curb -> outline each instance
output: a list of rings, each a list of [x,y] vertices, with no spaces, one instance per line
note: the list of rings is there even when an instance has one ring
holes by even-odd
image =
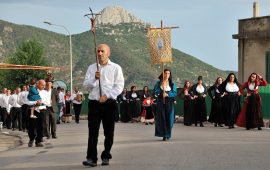
[[[8,151],[8,150],[16,148],[22,145],[23,145],[23,141],[22,137],[18,134],[14,134],[9,132],[10,131],[5,131],[7,132],[0,132],[0,152]]]

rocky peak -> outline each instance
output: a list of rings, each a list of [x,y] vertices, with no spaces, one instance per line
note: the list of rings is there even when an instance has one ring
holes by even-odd
[[[145,23],[145,22],[131,14],[126,10],[123,8],[119,6],[113,6],[105,8],[100,12],[101,14],[96,17],[96,24],[109,24],[116,25],[120,23],[129,23],[136,22]]]

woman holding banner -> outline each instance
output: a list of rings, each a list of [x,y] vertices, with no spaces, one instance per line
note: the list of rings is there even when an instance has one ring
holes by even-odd
[[[159,97],[157,97],[157,111],[155,119],[155,136],[159,137],[163,137],[163,141],[165,141],[171,138],[171,130],[173,126],[174,118],[174,97],[176,97],[177,93],[176,85],[172,82],[172,78],[171,71],[168,69],[164,69],[164,76],[162,73],[159,77],[159,81],[155,84],[154,90],[154,94]]]

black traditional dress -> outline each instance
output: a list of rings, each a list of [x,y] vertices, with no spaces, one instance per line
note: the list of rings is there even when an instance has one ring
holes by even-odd
[[[225,92],[224,99],[224,121],[226,126],[229,126],[229,128],[233,128],[241,109],[241,98],[239,94],[239,86],[237,83],[233,83],[223,82],[225,83],[221,85],[217,88],[221,91],[223,91]]]
[[[210,116],[209,117],[208,122],[215,123],[215,126],[220,125],[218,126],[222,126],[222,124],[224,124],[223,114],[224,116],[223,109],[224,111],[223,104],[223,93],[219,91],[218,86],[215,84],[208,89],[208,93],[210,97],[212,100]],[[214,91],[214,98],[212,92],[212,91]]]
[[[194,103],[192,97],[192,95],[191,90],[185,89],[184,88],[179,92],[178,96],[183,100],[184,100],[184,125],[189,126],[191,126],[193,121],[192,119]]]
[[[176,85],[173,83],[172,87],[169,86],[165,87],[165,91],[168,95],[169,96],[165,98],[165,104],[164,102],[162,92],[163,94],[163,91],[160,84],[161,84],[159,80],[155,85],[154,89],[154,93],[157,97],[157,107],[155,119],[155,136],[167,138],[167,139],[171,138],[171,130],[173,126],[174,120],[174,97],[176,97],[177,93]]]
[[[201,89],[198,85],[199,84],[196,84],[192,86],[192,92],[194,96],[197,96],[197,98],[195,98],[194,105],[194,115],[193,113],[194,123],[196,127],[197,125],[197,123],[200,122],[200,125],[203,126],[203,124],[202,123],[207,120],[207,112],[206,107],[205,96],[207,93],[207,89],[205,85],[202,85]]]
[[[128,110],[128,100],[126,94],[122,94],[124,93],[120,94],[117,98],[117,100],[120,105],[120,121],[123,122],[127,122],[131,120],[131,117]]]
[[[130,92],[128,96],[129,106],[129,112],[131,116],[131,119],[134,120],[138,121],[138,119],[140,115],[140,111],[139,104],[140,98],[137,92]]]

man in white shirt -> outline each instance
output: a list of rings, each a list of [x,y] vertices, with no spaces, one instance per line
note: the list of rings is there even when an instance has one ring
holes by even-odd
[[[79,123],[79,119],[82,105],[82,103],[84,99],[83,93],[79,91],[79,88],[77,87],[74,88],[74,93],[72,93],[71,99],[72,99],[74,111],[75,117],[75,122],[78,123]]]
[[[17,87],[14,94],[10,96],[9,101],[8,101],[11,106],[11,110],[10,112],[12,120],[12,129],[14,132],[16,125],[17,127],[17,121],[18,123],[18,128],[20,132],[22,129],[22,122],[21,109],[21,105],[19,103],[19,97],[21,89],[18,87]]]
[[[4,121],[3,124],[5,126],[9,129],[11,128],[11,117],[10,112],[11,106],[8,101],[9,101],[9,99],[11,95],[11,91],[9,90],[7,90],[6,94],[2,96],[3,108]]]
[[[27,129],[28,123],[27,123],[28,121],[27,116],[28,118],[28,114],[27,113],[29,105],[28,106],[29,102],[29,101],[27,97],[29,93],[27,89],[27,86],[23,86],[19,96],[19,103],[22,107],[21,106],[22,120],[22,130],[23,132]]]
[[[0,95],[0,122],[4,122],[3,108],[3,95],[5,95],[7,90],[7,88],[4,88],[1,94]]]
[[[46,106],[46,111],[43,112],[43,137],[47,137],[48,140],[50,137],[50,126],[49,117],[50,109],[49,111],[48,107],[51,107],[51,94],[46,88],[44,89],[40,91],[39,90],[39,94],[42,100],[42,104]],[[47,82],[46,85],[47,87]]]
[[[53,79],[52,74],[45,79],[46,83],[46,89],[49,94],[50,99],[50,103],[48,104],[47,105],[47,111],[48,111],[46,116],[45,117],[46,124],[47,128],[47,139],[49,139],[51,137],[55,139],[57,138],[56,133],[57,126],[56,123],[56,117],[57,107],[57,103],[59,100],[59,96],[56,89],[52,87],[53,83]]]
[[[97,71],[97,65],[93,64],[89,66],[87,71],[83,85],[89,92],[88,117],[88,127],[89,133],[87,154],[86,158],[87,160],[82,162],[84,166],[90,166],[92,167],[97,166],[97,146],[100,124],[102,120],[103,126],[105,139],[104,146],[105,148],[101,155],[102,165],[109,165],[109,161],[112,157],[110,152],[113,144],[114,130],[115,123],[116,101],[117,96],[123,91],[124,85],[124,80],[122,70],[118,64],[114,63],[109,60],[110,52],[110,47],[106,44],[100,44],[97,48],[97,53],[99,61],[99,71]],[[99,89],[99,82],[101,87]]]
[[[65,104],[64,94],[61,90],[61,87],[57,87],[57,91],[59,98],[59,100],[57,104],[57,109],[58,107],[57,112],[57,124],[61,124],[60,123],[61,112]]]
[[[44,115],[46,112],[46,107],[42,106],[40,106],[39,111],[35,110],[34,113],[37,118],[33,119],[29,119],[31,118],[29,117],[28,133],[29,139],[28,147],[32,147],[33,145],[34,139],[35,141],[36,147],[43,147],[44,145],[42,144],[43,138],[43,123]],[[37,83],[37,88],[39,92],[45,89],[46,83],[44,80],[39,80]],[[32,102],[34,102],[30,104],[41,105],[43,101],[37,100],[39,101],[31,101],[28,103]],[[42,100],[44,100],[44,97],[41,96]],[[30,114],[29,115],[30,117]]]
[[[5,112],[4,111],[4,107],[3,96],[6,95],[7,91],[7,87],[6,89],[5,87],[0,95],[0,122],[2,122],[4,127],[6,125],[4,124],[6,118],[4,114]]]

